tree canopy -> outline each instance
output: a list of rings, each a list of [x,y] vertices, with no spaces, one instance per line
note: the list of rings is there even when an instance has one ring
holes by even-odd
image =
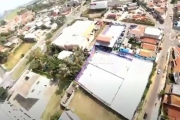
[[[83,50],[79,48],[75,48],[73,51],[73,54],[66,58],[62,60],[61,60],[57,58],[58,54],[62,51],[61,49],[53,45],[48,45],[47,48],[46,54],[43,54],[40,52],[33,53],[32,57],[29,58],[31,59],[35,59],[31,62],[30,67],[30,68],[36,72],[43,72],[47,74],[52,78],[55,80],[70,80],[70,81],[74,80],[79,71],[80,71],[81,67],[88,56],[88,54],[83,51]]]
[[[59,120],[61,114],[59,113],[61,112],[59,112],[55,113],[55,114],[51,116],[50,120]]]
[[[2,87],[0,87],[0,100],[5,100],[8,96],[8,91]]]
[[[1,20],[0,22],[0,26],[6,25],[8,23],[4,20]]]

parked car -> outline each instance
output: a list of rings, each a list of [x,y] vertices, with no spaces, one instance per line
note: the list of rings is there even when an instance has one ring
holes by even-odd
[[[148,114],[146,112],[143,117],[143,119],[146,119]]]

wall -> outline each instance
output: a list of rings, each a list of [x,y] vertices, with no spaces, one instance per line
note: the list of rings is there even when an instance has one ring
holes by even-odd
[[[121,48],[119,51],[119,55],[122,56],[130,55],[131,56],[141,59],[151,61],[155,61],[157,59],[155,58],[148,58],[138,55],[140,54],[135,54],[129,53],[129,50]]]

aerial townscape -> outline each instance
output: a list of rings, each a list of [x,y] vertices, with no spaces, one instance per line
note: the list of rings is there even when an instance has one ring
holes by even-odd
[[[34,2],[18,7],[2,17],[0,21],[0,120],[180,120],[180,1],[176,0],[85,0],[35,0]]]

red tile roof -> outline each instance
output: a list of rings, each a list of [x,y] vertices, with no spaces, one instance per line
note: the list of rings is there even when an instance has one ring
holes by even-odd
[[[142,26],[138,25],[137,27],[129,30],[129,33],[132,34],[138,35],[141,36],[143,35],[146,27],[144,26]]]
[[[179,54],[179,56],[176,56],[178,57],[174,60],[175,64],[174,68],[173,69],[174,72],[180,72],[180,48],[178,47],[174,48],[173,50]]]
[[[168,115],[170,120],[180,120],[180,108],[173,106],[165,104],[164,107],[164,108],[166,111]]]
[[[110,43],[110,41],[112,38],[107,36],[101,35],[99,35],[96,39],[96,41],[101,42]]]
[[[156,40],[152,38],[142,38],[142,42],[149,43],[155,45],[157,44],[157,40]]]
[[[146,43],[142,43],[142,48],[148,50],[155,51],[156,49],[156,45],[154,45]]]

